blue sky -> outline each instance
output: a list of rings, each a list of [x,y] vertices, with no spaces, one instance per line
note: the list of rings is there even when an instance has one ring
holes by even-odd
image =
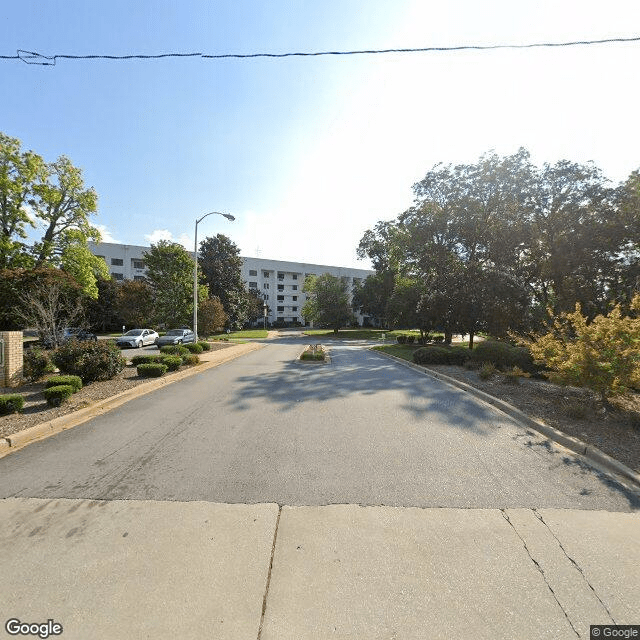
[[[361,235],[379,220],[394,218],[412,203],[411,186],[438,162],[475,162],[483,152],[512,153],[524,145],[538,163],[563,159],[596,162],[615,183],[640,166],[638,125],[640,43],[568,49],[242,60],[171,59],[121,62],[60,60],[55,67],[29,66],[19,61],[1,61],[0,129],[51,161],[63,153],[84,170],[85,181],[99,193],[99,212],[94,222],[103,229],[106,240],[143,245],[164,237],[192,246],[194,219],[213,209],[235,215],[236,223],[211,215],[199,226],[199,238],[221,232],[233,238],[243,255],[367,268],[354,254]],[[168,52],[243,53],[556,41],[640,35],[640,2],[629,1],[461,0],[242,0],[152,1],[23,0],[4,4],[0,17],[0,54],[13,56],[18,48],[50,54],[152,54]]]

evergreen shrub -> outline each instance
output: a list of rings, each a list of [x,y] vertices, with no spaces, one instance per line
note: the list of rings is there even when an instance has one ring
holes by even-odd
[[[147,363],[145,364],[141,364],[137,366],[137,372],[138,376],[143,377],[160,377],[165,374],[168,369],[167,365],[159,363]]]
[[[55,367],[51,360],[49,353],[38,347],[32,347],[24,352],[23,359],[23,371],[24,375],[29,381],[34,382],[40,379],[46,374],[55,371]]]
[[[4,415],[17,412],[21,412],[24,405],[24,397],[20,394],[5,394],[0,396],[0,415]]]
[[[121,355],[119,348],[113,342],[100,340],[93,342],[70,340],[59,347],[54,351],[52,359],[55,365],[65,374],[77,375],[86,383],[95,381],[112,379],[125,368],[127,360]]]
[[[82,381],[80,377],[75,375],[59,375],[57,376],[53,376],[47,379],[45,383],[45,388],[49,388],[62,385],[68,385],[73,387],[74,393],[80,390],[83,385]]]
[[[74,393],[74,387],[70,385],[59,385],[44,389],[43,393],[48,404],[53,407],[58,407]]]
[[[204,349],[203,348],[199,343],[188,343],[184,345],[189,352],[193,354],[198,354],[202,353]]]

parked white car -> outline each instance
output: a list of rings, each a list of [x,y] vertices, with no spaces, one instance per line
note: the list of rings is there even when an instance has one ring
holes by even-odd
[[[153,345],[159,336],[155,331],[148,329],[131,329],[123,335],[117,338],[115,342],[117,346],[122,347],[135,348],[139,348],[146,345]]]

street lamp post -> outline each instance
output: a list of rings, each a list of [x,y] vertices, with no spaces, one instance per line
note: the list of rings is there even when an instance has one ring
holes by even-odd
[[[213,211],[215,212],[210,212],[195,220],[195,231],[194,254],[194,272],[193,295],[193,330],[195,337],[195,342],[198,342],[197,318],[198,308],[198,258],[197,249],[198,251],[197,233],[198,229],[198,224],[206,217],[213,214],[220,215],[231,221],[235,221],[235,217],[229,214]]]

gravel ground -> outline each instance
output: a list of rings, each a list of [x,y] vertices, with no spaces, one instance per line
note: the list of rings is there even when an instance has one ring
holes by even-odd
[[[481,380],[476,371],[450,365],[430,365],[430,368],[468,384],[513,405],[528,415],[596,447],[640,473],[640,394],[636,393],[614,400],[611,407],[604,409],[596,400],[593,394],[585,389],[555,385],[545,381],[520,378],[520,385],[504,383],[500,374],[485,381]]]

